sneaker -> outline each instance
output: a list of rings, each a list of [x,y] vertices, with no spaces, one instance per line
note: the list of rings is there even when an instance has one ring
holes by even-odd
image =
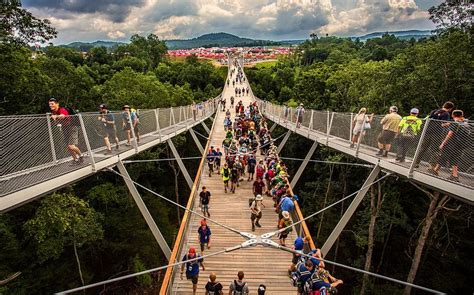
[[[354,148],[355,146],[355,144],[351,143],[350,146],[350,148]]]
[[[384,151],[382,155],[382,157],[388,157],[388,151]]]
[[[117,142],[115,149],[116,147],[116,150],[119,150],[119,144]]]
[[[257,222],[256,221],[255,226],[256,226],[260,228],[263,227]]]
[[[376,154],[376,156],[381,156],[385,153],[384,152],[381,148]]]
[[[78,161],[74,160],[67,165],[72,166],[76,166],[80,164]]]
[[[104,154],[108,155],[106,154],[112,154],[112,150],[106,150]]]
[[[84,157],[82,154],[78,159],[78,161],[80,164],[84,163]]]

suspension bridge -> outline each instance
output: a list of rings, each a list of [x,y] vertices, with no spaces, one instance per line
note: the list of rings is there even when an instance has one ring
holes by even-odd
[[[269,294],[291,294],[297,292],[288,279],[287,270],[290,263],[292,250],[279,245],[274,240],[278,232],[276,226],[277,219],[270,199],[264,201],[262,227],[252,233],[247,199],[252,195],[251,183],[243,181],[236,194],[224,193],[221,176],[215,175],[209,176],[205,166],[206,152],[210,146],[220,146],[225,135],[223,125],[224,113],[218,110],[218,101],[222,97],[229,101],[234,89],[225,85],[221,95],[197,105],[163,109],[140,110],[140,140],[132,130],[132,143],[128,146],[124,130],[117,130],[120,148],[108,154],[105,148],[99,120],[96,113],[82,113],[78,115],[79,145],[86,157],[83,163],[73,163],[63,142],[61,126],[54,126],[49,115],[37,115],[0,117],[1,134],[0,197],[0,209],[2,213],[52,192],[63,186],[79,181],[99,171],[108,170],[123,178],[131,194],[170,264],[140,273],[148,273],[159,270],[166,270],[160,294],[190,294],[192,289],[191,282],[179,278],[180,261],[189,247],[198,245],[197,234],[198,222],[202,217],[197,199],[201,186],[206,186],[212,194],[209,223],[212,230],[211,249],[206,250],[205,260],[206,270],[200,273],[199,290],[203,289],[210,272],[216,272],[225,289],[235,278],[238,271],[243,270],[252,293],[263,283],[269,287]],[[323,255],[327,254],[363,199],[371,185],[390,175],[409,178],[423,186],[433,188],[470,204],[474,203],[473,151],[469,150],[461,156],[460,182],[449,180],[449,169],[442,170],[437,176],[426,173],[427,160],[421,149],[424,132],[409,150],[406,163],[396,163],[393,154],[384,159],[376,156],[376,135],[381,128],[375,119],[370,134],[361,137],[354,148],[350,147],[354,114],[312,110],[306,110],[300,123],[294,115],[295,110],[284,111],[283,107],[257,99],[250,90],[250,95],[236,98],[246,104],[256,101],[265,118],[287,129],[278,146],[279,153],[291,135],[296,134],[312,140],[313,144],[303,148],[307,153],[299,168],[291,179],[291,187],[295,186],[318,146],[323,145],[356,158],[368,164],[372,169],[361,188],[343,199],[353,198],[351,204],[321,249]],[[191,191],[187,206],[179,205],[139,184],[129,177],[125,166],[127,158],[165,142],[169,145]],[[172,249],[165,241],[140,195],[137,186],[186,210]],[[189,131],[202,155],[199,169],[193,181],[182,159],[170,138]],[[296,203],[296,211],[292,214],[293,230],[287,241],[293,241],[296,235],[312,237],[305,221],[319,212],[304,217]],[[134,274],[61,292],[66,294],[110,283],[140,274]],[[208,133],[206,147],[202,146],[193,127],[201,124]],[[375,274],[367,274],[434,293],[438,291]],[[330,263],[356,271],[367,273],[361,270],[325,260]],[[213,123],[210,129],[205,123],[211,118]],[[229,59],[229,69],[233,68],[233,60]],[[249,87],[247,81],[238,86]],[[416,159],[420,159],[420,166],[415,165]],[[316,247],[310,239],[311,249]]]

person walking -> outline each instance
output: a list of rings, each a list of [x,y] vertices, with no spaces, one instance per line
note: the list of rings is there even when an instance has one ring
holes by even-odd
[[[358,143],[359,139],[359,137],[363,135],[365,131],[370,129],[371,128],[370,124],[372,121],[374,114],[372,114],[369,116],[366,115],[367,111],[368,110],[364,107],[359,110],[358,114],[354,117],[352,124],[353,132],[352,143],[351,141],[350,147],[352,148]]]
[[[66,146],[68,151],[72,157],[73,161],[71,165],[80,164],[84,163],[84,158],[81,151],[78,147],[79,135],[79,121],[77,117],[73,117],[73,115],[66,107],[61,107],[59,101],[54,98],[50,98],[48,102],[49,107],[51,111],[51,118],[57,126],[61,129]]]
[[[236,186],[238,186],[239,178],[239,172],[238,165],[235,163],[232,164],[231,174],[230,181],[231,179],[231,184],[230,191],[235,194]]]
[[[217,282],[217,278],[215,273],[214,272],[210,274],[209,279],[209,280],[205,286],[205,294],[208,295],[223,295],[223,287],[221,283]]]
[[[416,108],[412,108],[409,116],[403,117],[399,124],[399,130],[397,135],[398,139],[397,156],[395,160],[398,162],[404,162],[406,154],[409,148],[416,145],[416,138],[421,128],[422,121],[418,118],[419,110]]]
[[[251,218],[252,231],[255,231],[255,226],[259,227],[260,228],[261,226],[259,222],[259,221],[262,217],[262,207],[264,207],[263,202],[263,198],[261,195],[257,195],[252,202],[250,206],[251,216],[250,220]]]
[[[391,145],[396,135],[398,130],[398,126],[402,118],[398,113],[398,108],[395,106],[391,106],[389,110],[389,114],[385,115],[381,121],[382,129],[383,129],[379,136],[377,140],[379,149],[377,156],[387,157],[391,147]]]
[[[292,230],[292,226],[291,228],[292,222],[290,217],[290,213],[287,211],[283,211],[282,214],[283,218],[281,219],[280,220],[278,224],[278,228],[284,231],[279,232],[279,236],[278,234],[280,245],[286,247],[285,242],[285,241],[289,234]]]
[[[472,147],[472,130],[464,116],[463,110],[454,110],[452,113],[452,117],[455,122],[450,124],[448,133],[440,145],[439,148],[441,154],[440,156],[439,163],[433,165],[427,170],[431,173],[437,175],[442,165],[451,168],[452,173],[448,180],[459,182],[458,167],[465,150],[467,150]]]
[[[206,158],[208,166],[209,173],[209,177],[212,177],[212,174],[214,170],[215,158],[214,152],[212,148],[212,146],[209,150],[207,155]]]
[[[200,226],[198,229],[198,238],[200,246],[201,251],[201,255],[204,255],[204,252],[205,248],[210,249],[211,234],[212,234],[210,229],[205,219],[204,219],[200,221]]]
[[[221,170],[221,175],[223,180],[225,193],[227,193],[229,178],[230,180],[231,170],[228,166],[227,163],[224,163],[223,168]]]
[[[136,118],[136,113],[131,112],[130,107],[129,105],[124,105],[122,109],[122,123],[123,129],[126,133],[127,137],[127,141],[126,145],[129,146],[131,145],[131,141],[132,135],[131,131],[132,126],[133,126],[135,134],[137,130],[139,129],[134,127],[138,125],[138,118]],[[137,136],[137,143],[138,141],[138,136],[136,133],[135,136]]]
[[[299,128],[300,128],[301,124],[303,121],[303,116],[305,112],[305,110],[303,106],[303,103],[299,103],[301,104],[296,108],[295,112],[296,118],[296,127]]]
[[[187,280],[191,280],[193,285],[193,295],[195,295],[197,290],[197,286],[199,275],[199,266],[201,266],[203,271],[205,271],[205,267],[203,262],[203,258],[198,254],[197,255],[194,247],[190,247],[188,253],[184,255],[182,261],[187,261],[181,265],[181,271],[180,278],[183,279],[184,268],[186,267],[186,276]],[[189,260],[194,260],[192,261],[188,261]]]
[[[200,206],[204,216],[210,217],[209,209],[209,205],[211,196],[211,193],[208,191],[207,190],[206,186],[204,186],[203,185],[202,190],[199,195],[200,197]]]
[[[229,291],[228,295],[248,295],[249,293],[249,289],[247,283],[243,280],[244,278],[244,273],[243,271],[239,271],[237,275],[237,280],[235,280],[231,283],[229,287]]]
[[[257,177],[253,184],[253,190],[254,196],[261,195],[263,195],[265,187],[265,183],[263,182],[262,178]]]
[[[99,107],[100,113],[100,117],[99,115],[98,119],[102,124],[104,135],[103,134],[105,144],[107,149],[106,154],[111,154],[112,150],[110,141],[111,137],[115,142],[115,146],[118,151],[119,147],[119,140],[117,136],[116,130],[115,119],[114,115],[110,112],[105,104],[101,104]]]
[[[448,101],[443,104],[442,108],[438,109],[432,110],[429,115],[426,127],[427,129],[425,133],[418,157],[415,161],[415,168],[418,168],[421,161],[426,154],[429,155],[427,159],[428,163],[432,166],[436,165],[440,156],[439,147],[444,138],[445,129],[449,127],[449,123],[445,121],[451,120],[450,115],[454,108],[454,103]]]

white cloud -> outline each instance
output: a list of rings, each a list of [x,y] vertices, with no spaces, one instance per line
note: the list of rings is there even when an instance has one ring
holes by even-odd
[[[33,3],[27,6],[36,16],[49,18],[59,32],[58,41],[63,43],[78,40],[111,39],[126,40],[133,34],[144,34],[155,33],[161,38],[189,38],[212,32],[227,32],[246,37],[266,39],[307,38],[311,32],[334,34],[344,36],[362,34],[374,31],[380,31],[404,29],[429,29],[433,28],[426,11],[419,8],[414,0],[243,0],[239,1],[229,0],[124,0],[120,2],[120,10],[117,17],[109,15],[118,9],[112,5],[96,5],[97,9],[90,9],[74,6],[75,11],[67,10],[68,6],[62,2],[70,0],[39,0],[43,5],[35,7]],[[425,8],[432,1],[435,5],[439,0],[423,0]],[[49,3],[61,2],[61,5],[56,8]],[[105,0],[110,4],[113,0]]]
[[[116,31],[112,31],[107,33],[107,36],[111,39],[117,39],[125,37],[125,33],[121,31],[117,30]]]

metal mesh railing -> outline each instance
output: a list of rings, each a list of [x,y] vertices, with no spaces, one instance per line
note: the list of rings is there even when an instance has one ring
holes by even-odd
[[[91,165],[95,170],[95,164],[123,152],[133,149],[137,149],[142,144],[160,138],[159,135],[171,135],[195,123],[192,114],[191,106],[145,110],[138,110],[138,125],[131,121],[130,117],[120,112],[112,112],[115,124],[103,122],[103,117],[97,113],[83,113],[66,117],[62,119],[53,120],[49,114],[41,115],[7,116],[0,117],[0,197],[18,190]],[[214,99],[200,103],[196,121],[204,120],[214,112]],[[77,161],[73,161],[73,155]]]
[[[415,171],[432,175],[470,187],[474,187],[474,123],[468,122],[440,121],[423,119],[421,127],[415,136],[407,136],[400,134],[393,139],[388,160],[407,168],[409,176]],[[301,127],[313,132],[319,137],[325,138],[333,143],[349,146],[354,133],[353,122],[357,114],[332,112],[328,111],[306,110]],[[374,115],[370,124],[372,128],[364,130],[353,148],[355,157],[359,154],[375,155],[379,148],[378,141],[383,128],[380,120],[385,116]],[[286,118],[285,113],[285,107],[277,105],[264,101],[259,101],[259,105],[266,115],[270,115],[274,120],[290,129],[294,129],[296,121],[295,109],[291,107]],[[445,140],[450,130],[453,137],[447,139],[445,146],[440,149],[441,143]],[[400,160],[394,161],[393,157]]]

